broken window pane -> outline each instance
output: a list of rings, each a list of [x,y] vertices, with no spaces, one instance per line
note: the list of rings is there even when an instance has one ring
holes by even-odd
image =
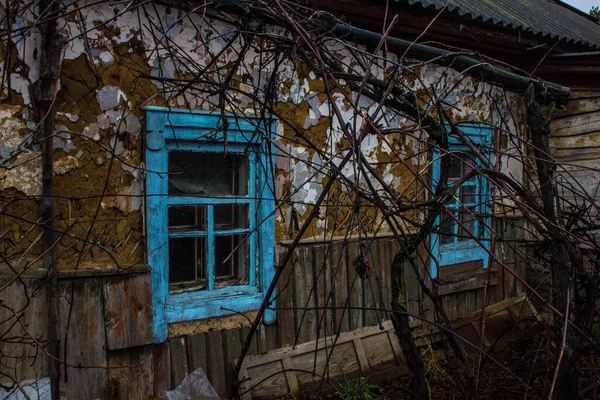
[[[238,235],[216,236],[214,241],[215,245],[215,286],[237,285],[246,284],[248,280],[249,262],[249,242],[245,234]]]
[[[461,188],[461,201],[463,205],[475,205],[477,201],[476,191],[476,187],[474,186],[464,186],[462,187]]]
[[[248,228],[248,204],[229,204],[225,205],[214,205],[214,229],[217,231],[237,229]]]
[[[197,237],[193,238],[173,238],[169,239],[169,276],[170,290],[173,291],[184,289],[203,289],[206,287],[205,282],[206,238],[202,237]]]
[[[466,152],[461,155],[462,161],[462,172],[461,176],[465,176],[470,173],[473,169],[472,166],[476,165],[475,158],[474,154],[470,152]]]
[[[448,179],[451,181],[456,181],[470,173],[473,170],[472,166],[476,165],[475,159],[473,153],[469,152],[463,152],[459,153],[454,153],[449,155],[450,159],[450,166],[448,172]]]
[[[440,232],[440,243],[442,244],[453,243],[453,228],[454,222],[448,214],[444,210],[440,214],[440,224],[439,228]]]
[[[170,151],[168,157],[168,168],[169,174],[168,191],[169,195],[192,195],[208,197],[240,195],[244,196],[248,194],[249,182],[249,158],[247,154],[182,151]]]
[[[448,178],[451,180],[459,179],[462,175],[462,161],[458,156],[454,155],[450,155],[450,166],[448,172]]]
[[[473,215],[469,211],[465,211],[460,214],[460,219],[462,226],[459,231],[459,236],[458,240],[463,241],[472,239],[472,237],[478,235],[474,228],[475,219]]]
[[[202,205],[197,206],[170,206],[168,212],[168,225],[170,231],[193,230],[206,230],[206,207]]]

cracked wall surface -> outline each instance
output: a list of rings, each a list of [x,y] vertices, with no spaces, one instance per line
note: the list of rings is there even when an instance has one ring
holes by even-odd
[[[258,100],[263,100],[276,62],[263,60],[268,41],[257,42],[245,53],[226,93],[205,93],[201,90],[224,80],[231,66],[239,60],[238,50],[244,45],[241,39],[227,45],[235,33],[230,25],[194,14],[183,16],[161,5],[128,11],[127,5],[91,4],[59,21],[63,34],[69,37],[61,67],[59,87],[54,104],[54,169],[56,224],[59,240],[57,251],[60,269],[81,269],[131,266],[147,262],[144,229],[144,178],[147,173],[144,164],[144,107],[149,105],[204,110],[221,110],[221,96],[227,96],[224,111],[238,115],[254,115],[260,112]],[[273,110],[280,120],[274,140],[276,197],[281,201],[276,217],[276,242],[292,239],[322,192],[329,169],[353,149],[351,143],[342,135],[342,124],[356,132],[363,125],[363,115],[375,112],[379,104],[350,90],[343,79],[328,98],[323,81],[303,63],[286,60],[279,64]],[[17,18],[16,27],[26,28],[9,43],[0,44],[1,73],[5,77],[0,108],[0,187],[3,204],[14,208],[10,213],[29,216],[27,221],[19,221],[5,213],[2,224],[11,225],[20,244],[9,251],[40,253],[35,206],[41,194],[41,156],[35,134],[37,126],[32,91],[39,74],[40,37],[33,14]],[[520,179],[522,167],[508,156],[518,142],[505,139],[523,134],[521,109],[517,96],[435,65],[415,63],[405,80],[407,90],[414,91],[424,108],[437,97],[444,100],[448,117],[453,121],[485,122],[497,126],[494,140],[508,148],[501,167]],[[427,188],[413,176],[429,177],[430,147],[426,133],[412,122],[384,107],[377,124],[380,129],[399,128],[413,133],[369,134],[360,145],[360,151],[401,199],[415,200],[427,198]],[[359,222],[353,218],[354,194],[345,186],[337,183],[305,236],[323,237],[358,233]],[[373,206],[360,209],[360,224],[371,233],[388,231],[382,215]],[[328,44],[342,64],[352,66],[356,59],[337,42]],[[391,65],[398,60],[390,53],[388,65],[372,65],[373,78],[388,80]],[[353,164],[346,165],[340,173],[365,188],[368,184]],[[210,83],[181,84],[195,79],[201,70],[211,67]],[[268,27],[269,34],[283,34],[280,28]],[[419,215],[408,213],[405,220],[419,221]],[[337,118],[332,105],[336,106],[343,120]],[[370,182],[376,189],[381,187],[380,182]]]

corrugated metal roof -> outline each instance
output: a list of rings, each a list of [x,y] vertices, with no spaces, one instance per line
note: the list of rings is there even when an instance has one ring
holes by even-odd
[[[592,17],[560,1],[554,0],[450,0],[446,12],[458,14],[461,18],[467,18],[489,24],[530,33],[551,40],[560,40],[562,44],[568,44],[584,46],[592,48],[600,48],[600,26]],[[401,4],[408,4],[412,6],[420,6],[426,9],[441,10],[446,4],[447,0],[395,0]]]

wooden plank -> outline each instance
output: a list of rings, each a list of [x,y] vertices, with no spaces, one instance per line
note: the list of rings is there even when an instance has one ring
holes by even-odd
[[[122,350],[108,351],[109,371],[109,385],[111,398],[120,399],[145,400],[151,397],[154,384],[154,374],[152,366],[153,362],[153,353],[152,346],[143,346]]]
[[[327,244],[323,246],[323,263],[325,274],[324,284],[325,306],[325,331],[322,333],[326,336],[333,335],[336,331],[336,326],[335,321],[336,321],[335,298],[335,288],[333,272],[333,266],[331,261],[332,244]]]
[[[169,341],[158,344],[154,345],[153,352],[153,374],[154,376],[153,393],[155,397],[162,397],[166,391],[171,390],[171,372]]]
[[[485,334],[488,339],[496,338],[500,338],[504,339],[510,336],[511,331],[514,326],[514,323],[511,316],[507,309],[505,309],[489,315],[486,319],[486,323]]]
[[[551,139],[550,148],[552,156],[559,162],[578,162],[590,160],[596,160],[600,155],[600,132],[597,132],[595,142],[588,140],[581,140],[582,144],[578,145],[579,140],[571,142],[552,140]],[[581,139],[585,138],[577,137]]]
[[[293,260],[289,262],[282,274],[279,283],[279,295],[278,302],[279,308],[277,312],[278,318],[279,332],[281,335],[281,341],[282,345],[293,345],[295,338],[294,296],[294,288],[295,284],[294,277],[294,269],[297,262],[293,259],[297,257],[296,251],[292,256]]]
[[[124,276],[138,274],[146,274],[151,272],[151,266],[146,264],[141,264],[122,268],[109,266],[98,269],[88,269],[66,270],[61,270],[57,271],[58,279],[66,279],[89,278],[109,276]]]
[[[231,389],[230,385],[234,382],[234,370],[235,366],[234,361],[235,359],[239,358],[241,349],[240,334],[240,330],[236,329],[230,329],[224,332],[224,343],[226,358],[225,356],[226,364],[226,370],[227,394],[228,397],[231,396]]]
[[[373,275],[375,278],[376,285],[375,285],[377,305],[379,309],[379,315],[382,320],[388,317],[385,310],[390,308],[390,298],[391,300],[390,291],[391,287],[389,284],[388,286],[390,270],[390,240],[378,240],[377,245],[378,249],[377,254],[377,268],[373,268]]]
[[[589,90],[573,89],[571,92],[570,100],[568,101],[573,101],[573,99],[592,98],[596,97],[600,97],[600,91],[598,90]]]
[[[363,346],[369,367],[371,372],[383,370],[398,365],[395,351],[392,345],[393,342],[398,342],[393,330],[375,333],[374,335],[366,336],[360,339]],[[390,341],[389,331],[391,332],[394,340]]]
[[[421,315],[419,304],[422,294],[421,288],[413,267],[410,263],[406,261],[403,267],[404,281],[404,295],[407,302],[407,309],[410,314],[417,315]],[[423,322],[409,315],[409,325],[412,327],[418,326]]]
[[[172,389],[177,387],[189,373],[188,361],[187,354],[185,337],[181,337],[171,338],[169,339],[171,375],[171,385]]]
[[[200,368],[206,373],[208,364],[207,362],[207,358],[206,335],[203,333],[190,336],[186,336],[186,344],[188,364],[189,371],[192,372]]]
[[[385,280],[388,274],[387,271],[389,268],[389,249],[388,245],[389,240],[376,240],[373,244],[376,250],[373,255],[372,274],[372,285],[374,293],[374,305],[378,310],[373,312],[374,318],[374,323],[384,319],[386,313],[381,310],[389,307],[389,303],[384,303],[386,300],[388,286],[386,285]]]
[[[387,332],[388,340],[391,345],[395,360],[398,366],[402,366],[406,364],[405,358],[398,341],[395,331],[388,329]]]
[[[295,317],[295,325],[297,330],[298,340],[301,343],[316,339],[316,327],[317,323],[316,310],[306,310],[309,308],[314,308],[316,292],[313,289],[313,278],[312,251],[307,247],[301,247],[296,250],[295,265],[294,267],[295,297],[294,303],[296,308]]]
[[[494,267],[498,272],[498,283],[495,287],[494,289],[495,295],[495,299],[494,303],[504,300],[504,264],[494,263]],[[496,257],[500,257],[497,254]]]
[[[321,387],[325,390],[333,389],[329,384],[346,378],[350,379],[359,375],[360,367],[352,342],[345,342],[340,344],[336,344],[335,348],[323,349],[317,350],[316,355],[312,351],[294,356],[292,358],[294,365],[298,370],[308,372],[297,372],[296,376],[301,389],[304,391],[313,392]],[[323,376],[327,378],[327,381],[321,382]],[[331,356],[327,356],[331,351]]]
[[[513,249],[513,260],[515,266],[515,270],[521,278],[527,279],[527,263],[522,256],[517,253],[517,249]],[[525,237],[524,219],[520,218],[514,222],[514,233],[513,233],[515,240],[519,241],[524,239]],[[517,280],[516,283],[516,294],[519,294],[527,290],[521,282]]]
[[[350,329],[349,324],[348,309],[345,307],[348,300],[348,284],[346,248],[346,243],[341,242],[331,244],[331,258],[332,276],[335,292],[335,299],[334,303],[336,308],[335,317],[335,331],[345,332]]]
[[[574,184],[574,188],[578,191],[585,190],[585,192],[593,196],[599,189],[600,177],[600,172],[596,170],[592,170],[581,168],[574,166],[565,166],[566,172],[557,172],[557,182],[566,182]],[[573,193],[573,189],[566,185],[561,187],[565,192],[565,197],[572,197],[581,196]],[[593,168],[595,169],[597,160],[583,160],[577,161],[577,165],[588,165],[593,164]]]
[[[103,289],[105,309],[105,323],[108,349],[112,350],[147,345],[153,342],[151,278],[150,274],[137,274],[123,277],[106,278]]]
[[[250,382],[248,378],[248,369],[244,368],[243,367],[240,371],[240,376],[244,377],[243,378],[240,382],[239,394],[241,400],[252,400],[252,389],[249,384]]]
[[[241,400],[251,400],[252,398],[251,393],[251,388],[249,384],[249,380],[246,378],[249,376],[248,371],[246,368],[242,368],[240,372],[242,377],[244,377],[240,382],[240,386],[239,393]]]
[[[514,270],[514,252],[513,248],[514,244],[510,242],[502,240],[502,238],[511,238],[514,233],[513,225],[511,220],[503,219],[499,219],[497,222],[498,231],[499,238],[496,244],[496,252],[503,257],[500,258],[504,263],[508,267]],[[502,284],[504,292],[503,293],[503,298],[508,298],[512,297],[516,294],[515,281],[514,275],[504,270],[503,275],[503,280]]]
[[[240,379],[246,379],[246,386],[251,390],[249,393],[251,397],[259,397],[274,398],[284,396],[288,393],[288,386],[281,360],[275,360],[275,361],[254,367],[245,369],[245,373]]]
[[[263,347],[266,346],[266,342],[265,325],[261,324],[258,328],[251,341],[250,346],[248,350],[248,355],[254,355],[260,352],[266,352],[269,350],[261,351],[259,344],[262,344]],[[245,343],[246,338],[250,331],[250,327],[244,326],[241,330],[241,344]],[[271,326],[277,326],[275,325],[268,325]]]
[[[481,310],[477,308],[476,299],[476,294],[475,290],[471,290],[466,292],[466,298],[467,312],[470,314],[479,310]]]
[[[313,272],[314,286],[316,291],[315,302],[317,319],[318,337],[328,336],[331,324],[330,317],[331,313],[324,309],[328,304],[327,289],[327,263],[325,257],[325,246],[312,246],[313,258]]]
[[[592,97],[572,99],[567,103],[566,107],[561,110],[557,115],[558,118],[566,117],[586,113],[591,112],[600,111],[600,94],[596,94],[597,97]]]
[[[482,269],[475,272],[468,272],[452,276],[440,277],[439,280],[438,295],[446,295],[482,288],[485,286],[487,275],[488,273],[486,269]],[[490,271],[490,285],[493,286],[498,284],[498,276],[497,271]]]
[[[45,345],[47,336],[47,293],[50,283],[45,284],[40,280],[15,280],[0,293],[3,303],[0,307],[0,338],[24,338],[23,342],[16,340],[0,340],[0,351],[2,362],[0,362],[0,373],[8,377],[13,377],[21,381],[41,378],[47,376],[48,366],[47,358],[40,356],[41,350],[29,335],[39,341],[41,345]],[[7,285],[7,281],[1,280],[0,286]],[[27,328],[26,332],[21,323]],[[18,321],[15,312],[19,317]]]
[[[492,305],[486,307],[486,311],[485,315],[488,316],[506,309],[507,308],[517,304],[521,303],[526,300],[526,295],[523,293],[518,296],[513,297],[502,301]],[[460,319],[453,323],[453,327],[457,329],[470,323],[476,320],[480,319],[481,313],[481,309],[479,309],[469,315],[465,317]]]
[[[425,321],[418,321],[417,325],[425,327],[428,325],[426,321],[434,321],[437,319],[436,310],[433,301],[429,297],[424,295],[423,290],[418,281],[415,284],[415,289],[418,294],[419,310],[419,314],[425,317]],[[418,246],[417,253],[417,267],[423,277],[424,284],[432,291],[433,283],[428,272],[430,267],[429,252],[429,242],[425,242]]]
[[[77,399],[82,398],[107,398],[107,388],[108,375],[106,367],[108,365],[106,353],[106,340],[104,322],[102,284],[101,279],[62,281],[58,287],[59,305],[60,337],[66,364],[62,366],[60,387],[61,397]]]
[[[269,351],[281,347],[281,343],[278,339],[279,337],[278,333],[279,325],[271,324],[273,325],[268,325],[264,326],[264,342],[261,346],[264,350]]]
[[[378,261],[378,254],[379,250],[377,242],[373,242],[370,247],[365,249],[366,254],[365,254],[370,264],[371,269],[369,278],[363,280],[363,296],[364,318],[364,322],[366,326],[377,324],[377,313],[375,309],[377,305],[376,299],[378,298],[377,282],[375,276],[373,275],[374,269],[379,268]]]
[[[600,123],[600,113],[590,113],[557,119],[551,122],[551,135],[554,137],[563,135],[574,136],[597,131]]]
[[[476,310],[479,310],[483,308],[483,294],[484,290],[482,289],[476,289],[475,291],[476,295],[475,300],[476,298]]]
[[[267,354],[261,354],[246,358],[243,363],[246,368],[249,368],[269,362],[280,360],[284,357],[298,355],[310,351],[314,351],[326,348],[331,344],[335,336],[329,337],[321,337],[316,341],[300,344],[295,347],[284,347],[271,351]],[[339,336],[337,340],[337,344],[345,343],[353,340],[358,337],[374,335],[383,332],[376,326],[372,326],[344,333]],[[393,329],[391,321],[384,321],[384,331]]]
[[[358,244],[354,240],[348,243],[347,257],[348,261],[348,291],[350,294],[350,298],[349,307],[350,305],[349,317],[350,331],[354,330],[364,326],[362,315],[362,310],[358,307],[362,307],[362,281],[357,274],[353,263],[357,256],[358,252]]]
[[[353,340],[354,347],[360,366],[361,375],[366,377],[370,375],[370,365],[365,352],[361,338],[358,338]]]
[[[210,350],[207,352],[208,358],[208,368],[207,375],[216,392],[217,392],[220,397],[227,397],[227,384],[225,378],[226,368],[224,355],[222,332],[219,330],[209,331],[207,335],[207,348]]]
[[[442,297],[442,303],[445,311],[450,321],[454,321],[459,318],[458,317],[457,313],[456,294],[449,294]]]
[[[331,348],[329,347],[334,337],[330,337],[299,345],[294,348],[290,347],[275,350],[266,354],[249,357],[244,360],[242,371],[239,379],[249,378],[247,385],[251,387],[260,381],[264,381],[253,389],[253,396],[282,396],[289,392],[282,392],[282,387],[295,387],[296,383],[293,377],[283,373],[283,368],[307,371],[306,373],[296,372],[295,377],[301,390],[313,391],[321,386],[320,378],[325,372],[325,368]],[[398,366],[396,360],[396,353],[400,351],[395,335],[388,336],[392,329],[391,321],[384,321],[385,331],[380,331],[378,327],[369,327],[340,334],[336,346],[330,356],[326,377],[333,382],[367,373],[372,377],[386,371],[391,367],[404,373],[406,369],[404,365]],[[376,360],[383,360],[386,362],[376,364]],[[282,375],[289,378],[289,380],[282,379]],[[328,385],[324,383],[323,389],[327,389]],[[397,344],[395,350],[391,343]],[[389,376],[389,371],[388,373],[380,376]],[[370,366],[368,372],[366,366]]]
[[[392,252],[392,248],[395,243],[395,239],[390,239],[386,240],[381,240],[381,251],[379,254],[380,269],[379,270],[379,284],[381,288],[381,295],[382,295],[380,307],[384,310],[389,310],[391,307],[391,267],[394,255]],[[390,318],[387,312],[383,311],[381,314],[383,319]]]
[[[495,289],[497,285],[496,286],[492,286],[488,287],[487,296],[487,301],[486,305],[490,305],[495,303],[499,301],[501,301],[497,299],[497,292]],[[499,283],[499,278],[498,281]]]
[[[452,276],[469,272],[473,272],[478,271],[484,268],[482,260],[478,260],[474,261],[471,261],[463,263],[445,266],[439,269],[438,275],[440,279],[444,277]]]
[[[333,236],[329,235],[325,236],[321,235],[320,236],[304,237],[299,241],[299,245],[318,245],[332,243],[346,242],[348,243],[353,241],[356,242],[359,238],[364,239],[388,239],[394,237],[393,233],[379,232],[373,235],[366,233],[347,235],[339,235]],[[292,239],[285,239],[287,240],[282,240],[279,244],[283,246],[289,246],[295,241]],[[416,232],[412,232],[413,234]]]
[[[509,313],[513,321],[513,322],[517,323],[518,322],[520,318],[517,312],[518,311],[515,311],[513,307],[510,307],[506,309]],[[522,328],[521,324],[517,324],[517,328],[521,330],[522,330]]]
[[[282,346],[280,339],[279,330],[279,324],[273,324],[269,325],[260,325],[255,336],[254,335],[252,347],[253,345],[257,350],[252,353],[249,353],[249,355],[260,353],[262,354]],[[243,337],[245,339],[247,332],[244,330]]]
[[[488,348],[492,345],[491,344],[487,337],[489,332],[485,331],[482,339],[481,330],[481,328],[480,330],[481,325],[480,321],[474,321],[470,323],[473,330],[474,330],[480,340],[483,339],[483,340],[483,344],[484,348]],[[477,343],[472,343],[475,345],[479,347],[480,343],[476,342]]]
[[[456,293],[456,297],[457,315],[458,318],[463,317],[468,314],[467,309],[466,293],[464,292],[458,292],[460,293]]]
[[[298,380],[294,371],[294,365],[292,360],[289,356],[282,359],[282,364],[284,369],[289,393],[293,395],[299,392],[300,388]]]

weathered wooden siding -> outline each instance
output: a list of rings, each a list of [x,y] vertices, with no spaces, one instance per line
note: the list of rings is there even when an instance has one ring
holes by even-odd
[[[7,384],[9,379],[22,380],[42,378],[48,376],[47,359],[36,343],[36,339],[42,347],[47,345],[46,337],[47,321],[47,285],[43,285],[43,281],[36,279],[2,279],[0,283],[0,298],[2,302],[0,309],[0,361],[0,373],[4,378],[0,381]]]
[[[551,123],[551,136],[550,143],[552,156],[562,164],[558,172],[565,178],[560,184],[566,189],[572,186],[579,191],[585,191],[592,196],[597,195],[600,182],[600,172],[598,168],[600,160],[600,90],[592,91],[581,91],[573,90],[571,99],[564,110],[563,109]]]
[[[572,193],[577,192],[577,203],[590,202],[585,200],[586,196],[593,201],[600,193],[600,90],[573,90],[570,101],[551,123],[551,135],[550,139],[551,155],[561,164],[557,170],[557,187],[561,196],[566,199],[575,197]],[[539,246],[532,244],[526,250],[528,258],[527,271],[528,283],[542,296],[547,299],[551,299],[551,276],[547,263],[540,261],[538,254]],[[568,208],[570,204],[564,203],[560,205]],[[541,305],[534,297],[534,303]]]
[[[150,275],[146,268],[138,268],[137,274],[105,276],[64,275],[59,281],[61,349],[67,363],[61,367],[61,393],[67,398],[123,398],[144,399],[151,395],[159,395],[178,386],[187,375],[201,366],[222,398],[228,396],[233,378],[233,360],[237,358],[249,329],[247,324],[175,337],[159,345],[152,345],[151,329],[152,325]],[[277,323],[261,326],[250,349],[250,355],[266,353],[274,349],[291,346],[377,324],[378,320],[386,318],[391,299],[390,264],[400,247],[392,237],[374,239],[366,249],[372,272],[369,280],[358,277],[353,264],[358,254],[358,240],[304,243],[297,247],[279,286]],[[488,272],[479,265],[464,265],[441,268],[438,288],[449,316],[453,320],[482,308],[484,299],[484,283]],[[28,330],[37,338],[45,338],[46,294],[39,280],[15,281],[4,290],[5,305],[9,305],[18,313]],[[2,348],[3,354],[15,357],[4,363],[1,371],[22,380],[47,376],[47,357],[35,353],[36,347],[30,342],[9,344],[5,341]],[[495,244],[497,252],[505,264],[521,276],[525,276],[525,267],[519,261],[522,233],[522,220],[517,218],[497,220],[497,230],[504,239]],[[523,286],[510,274],[495,264],[489,274],[492,285],[488,293],[488,305],[523,292]],[[405,293],[410,312],[428,320],[434,320],[432,304],[423,295],[413,269],[408,266],[405,270]],[[11,335],[24,334],[9,308],[0,309],[3,333],[9,330]],[[429,265],[427,251],[423,246],[415,258],[421,271]],[[424,324],[420,318],[411,318],[411,324],[416,328]],[[26,288],[30,304],[26,307]]]

